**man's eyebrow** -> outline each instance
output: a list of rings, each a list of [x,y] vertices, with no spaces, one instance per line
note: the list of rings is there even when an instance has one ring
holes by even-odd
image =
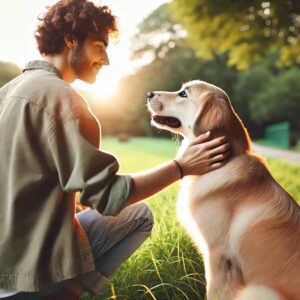
[[[106,48],[108,46],[108,42],[106,40],[100,39],[96,39],[95,42],[100,42],[104,44]]]
[[[103,36],[98,36],[100,35],[91,37],[95,42],[102,42],[105,46],[106,48],[108,45],[108,38],[103,38]]]

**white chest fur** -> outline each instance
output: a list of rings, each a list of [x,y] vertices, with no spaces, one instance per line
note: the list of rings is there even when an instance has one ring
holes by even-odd
[[[209,248],[215,246],[224,244],[224,240],[226,237],[226,230],[228,230],[228,225],[227,214],[224,207],[222,205],[222,201],[216,201],[219,199],[210,199],[210,193],[217,188],[218,177],[223,176],[219,171],[215,171],[201,176],[192,176],[186,177],[182,180],[181,187],[177,203],[177,215],[181,222],[204,255],[208,253]],[[183,141],[180,151],[182,151],[186,146],[186,141]]]
[[[177,203],[177,214],[183,225],[196,243],[204,255],[208,252],[208,248],[215,247],[220,247],[226,244],[225,241],[228,230],[228,215],[222,205],[222,202],[215,199],[208,199],[204,196],[202,199],[199,189],[202,185],[198,177],[192,177],[183,179],[182,186]]]

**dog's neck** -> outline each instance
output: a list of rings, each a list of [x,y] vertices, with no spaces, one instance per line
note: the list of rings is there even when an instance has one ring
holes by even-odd
[[[238,115],[234,113],[234,117],[230,119],[232,122],[230,126],[222,132],[221,133],[227,137],[230,144],[231,150],[230,149],[231,156],[237,156],[243,154],[250,153],[251,151],[251,141],[248,133],[241,120],[238,116]]]
[[[223,136],[225,136],[230,145],[230,157],[232,158],[237,156],[248,153],[247,154],[251,152],[251,141],[248,134],[246,129],[243,127],[241,123],[239,124],[235,124],[238,126],[234,126],[233,132],[228,133],[226,130],[223,130],[211,128],[199,133],[200,136],[200,134],[204,134],[208,131],[210,131],[210,139],[214,139]],[[187,136],[185,136],[185,139],[189,141],[190,141],[197,137],[193,134],[191,133]]]
[[[195,137],[208,131],[212,132],[210,136],[213,139],[218,137],[225,136],[230,145],[230,149],[231,157],[238,156],[242,154],[249,153],[251,150],[251,142],[248,133],[241,120],[232,107],[229,98],[225,95],[217,96],[219,95],[212,94],[201,107],[201,108],[194,122],[193,130],[192,131]]]
[[[190,133],[194,138],[199,135],[209,131],[211,132],[210,137],[212,139],[219,138],[217,137],[225,136],[230,145],[230,156],[233,157],[251,152],[251,142],[247,130],[238,116],[231,107],[229,111],[230,116],[227,121],[217,125],[213,124],[210,126],[209,124],[202,122],[200,128],[194,128],[193,132]],[[191,140],[191,136],[187,137]]]

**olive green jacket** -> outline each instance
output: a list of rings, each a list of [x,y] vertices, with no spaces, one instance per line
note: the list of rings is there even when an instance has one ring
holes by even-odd
[[[119,164],[112,154],[99,151],[100,141],[100,127],[85,101],[71,86],[61,79],[58,71],[50,64],[44,61],[34,61],[29,63],[20,75],[0,89],[0,190],[1,194],[0,207],[0,288],[6,290],[29,291],[37,291],[51,284],[95,269],[89,242],[75,215],[75,196],[80,192],[80,203],[96,209],[105,214],[117,214],[128,200],[132,187],[132,178],[127,175],[117,175]]]

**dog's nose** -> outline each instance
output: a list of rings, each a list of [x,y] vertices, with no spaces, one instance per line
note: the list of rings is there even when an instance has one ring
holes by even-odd
[[[150,101],[152,97],[153,98],[155,95],[155,93],[154,92],[148,92],[147,96],[147,100]]]

